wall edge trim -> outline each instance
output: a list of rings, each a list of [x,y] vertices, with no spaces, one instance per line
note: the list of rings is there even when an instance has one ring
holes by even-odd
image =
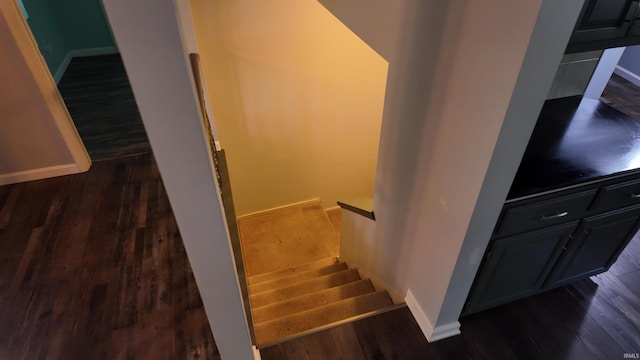
[[[254,345],[252,347],[254,358],[254,360],[261,360],[261,355],[258,348]]]
[[[14,172],[5,174],[0,174],[0,186],[5,185],[42,179],[79,173],[89,170],[75,163],[60,165]]]
[[[73,58],[74,57],[92,56],[116,54],[120,52],[117,47],[113,46],[109,46],[107,47],[100,47],[81,49],[73,49],[68,52],[68,55]]]
[[[629,81],[635,85],[640,87],[640,76],[624,68],[619,65],[618,64],[615,68],[614,73],[620,76]]]
[[[76,49],[70,50],[66,53],[65,57],[54,73],[52,75],[54,79],[57,85],[66,71],[73,57],[92,56],[103,55],[107,55],[119,53],[118,49],[114,46],[110,46],[108,47],[100,47],[84,49]]]
[[[431,322],[422,309],[410,288],[405,297],[405,302],[426,338],[429,343],[434,342],[446,338],[460,334],[460,323],[457,321],[434,327]]]
[[[67,53],[61,63],[56,70],[52,75],[55,82],[57,84],[59,83],[61,79],[69,65],[71,61],[72,57],[70,52],[67,52]]]
[[[244,220],[251,217],[263,215],[270,212],[280,210],[297,207],[305,206],[320,203],[320,198],[312,198],[314,199],[305,200],[283,205],[257,211],[236,216],[238,221]]]

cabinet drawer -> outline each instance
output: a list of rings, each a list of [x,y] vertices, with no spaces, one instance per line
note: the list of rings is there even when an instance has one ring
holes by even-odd
[[[622,208],[628,206],[640,204],[640,179],[632,181],[606,186],[601,189],[596,198],[592,207],[595,212],[599,212]]]
[[[587,212],[595,194],[596,190],[586,191],[542,201],[505,209],[499,226],[495,232],[495,235],[505,236],[544,227],[558,224],[583,217]]]

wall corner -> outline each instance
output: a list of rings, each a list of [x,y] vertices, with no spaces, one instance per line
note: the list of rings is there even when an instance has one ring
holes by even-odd
[[[404,300],[426,338],[429,343],[460,334],[460,323],[457,321],[441,325],[434,326],[432,321],[427,317],[419,303],[410,289],[409,289]]]

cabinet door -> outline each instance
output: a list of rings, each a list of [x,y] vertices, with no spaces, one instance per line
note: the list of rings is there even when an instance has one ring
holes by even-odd
[[[505,303],[534,294],[540,290],[551,269],[560,255],[571,234],[576,227],[577,221],[523,234],[495,240],[485,256],[484,262],[479,273],[464,313],[465,315]]]
[[[619,40],[624,38],[629,29],[638,9],[638,0],[586,0],[569,42],[568,52],[575,52],[602,49],[608,47],[604,42],[611,40]]]
[[[636,206],[591,217],[583,220],[573,237],[572,241],[567,245],[567,249],[560,259],[545,284],[545,288],[556,287],[605,271],[614,263],[620,253],[635,234],[638,229],[640,216],[640,207]]]

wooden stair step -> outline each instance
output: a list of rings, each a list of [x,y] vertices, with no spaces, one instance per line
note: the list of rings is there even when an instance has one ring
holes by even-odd
[[[270,272],[249,277],[247,279],[249,285],[257,284],[258,283],[292,275],[297,273],[309,271],[315,269],[320,268],[338,263],[338,259],[335,257],[328,257],[315,261],[306,263],[296,266]]]
[[[375,289],[370,280],[360,280],[339,286],[300,296],[257,308],[253,308],[252,312],[254,324],[261,323],[297,313],[326,305],[349,298],[369,293],[375,292]]]
[[[251,308],[256,308],[317,291],[342,285],[347,283],[356,281],[361,279],[356,269],[349,269],[297,283],[292,285],[275,290],[265,291],[255,294],[250,295]]]
[[[284,287],[300,282],[312,279],[321,276],[341,271],[348,269],[345,263],[338,263],[302,272],[294,273],[294,274],[254,284],[249,285],[249,294],[256,294],[265,291],[275,290]]]
[[[316,308],[255,325],[254,328],[256,337],[256,341],[259,346],[268,343],[300,333],[315,328],[362,314],[382,309],[394,305],[386,291],[379,291],[373,293],[357,296]]]

